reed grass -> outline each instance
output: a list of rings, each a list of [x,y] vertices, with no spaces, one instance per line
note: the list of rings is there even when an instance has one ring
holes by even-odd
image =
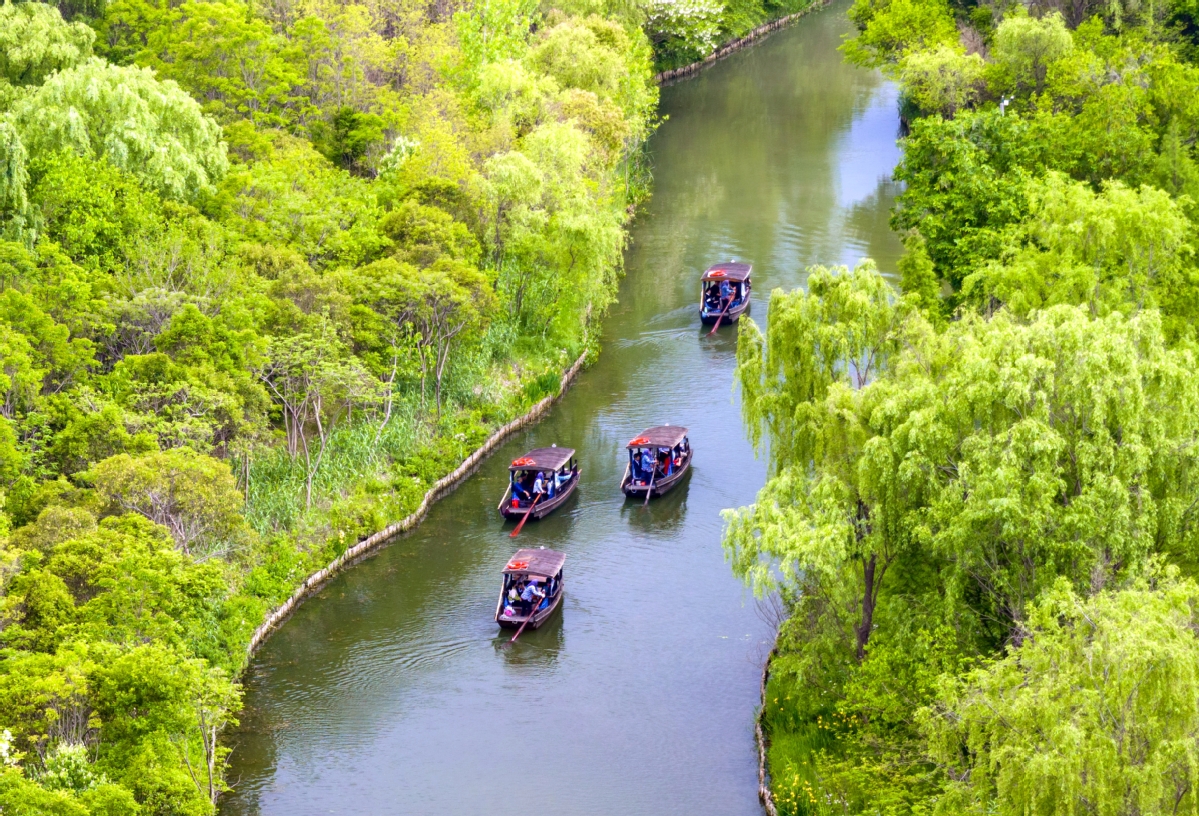
[[[313,477],[312,507],[306,507],[305,496],[306,469],[303,459],[293,460],[284,448],[274,447],[251,462],[245,517],[262,534],[298,530],[309,517],[326,513],[333,504],[372,482],[389,482],[395,462],[427,440],[431,433],[418,419],[415,411],[400,405],[380,434],[377,421],[358,420],[333,429],[322,460]]]

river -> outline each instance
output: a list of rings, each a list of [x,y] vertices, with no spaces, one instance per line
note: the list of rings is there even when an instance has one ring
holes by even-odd
[[[801,286],[809,264],[853,263],[866,255],[893,272],[901,247],[886,223],[893,192],[888,176],[898,157],[896,91],[877,74],[845,66],[836,48],[849,28],[844,0],[662,92],[661,112],[669,118],[653,137],[655,195],[634,224],[618,301],[604,322],[603,353],[543,422],[510,440],[462,487],[437,505],[417,530],[332,582],[267,642],[248,668],[242,726],[232,735],[232,792],[223,799],[222,814],[408,814],[485,816],[516,811],[603,816],[636,814],[759,815],[753,720],[771,628],[723,559],[720,509],[751,503],[766,474],[746,439],[732,382],[736,331],[705,337],[696,316],[699,273],[712,262],[736,258],[755,264],[753,314],[762,321],[771,289]],[[506,649],[492,621],[502,566],[515,547],[494,509],[505,486],[507,463],[524,450],[552,443],[577,448],[583,474],[578,494],[551,518],[527,525],[518,543],[561,549],[568,554],[564,607],[552,622]],[[645,509],[620,495],[625,442],[648,425],[686,424],[696,453],[689,480]]]

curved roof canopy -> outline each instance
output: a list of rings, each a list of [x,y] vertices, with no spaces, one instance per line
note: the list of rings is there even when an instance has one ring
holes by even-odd
[[[549,577],[555,576],[562,568],[567,556],[561,552],[545,549],[524,548],[517,551],[509,560],[503,571],[505,574],[528,575],[535,575]]]
[[[558,447],[548,447],[535,449],[512,461],[509,471],[526,470],[556,471],[568,462],[575,453],[573,449]]]
[[[752,264],[733,262],[715,264],[707,269],[702,277],[702,281],[713,281],[728,280],[734,282],[742,282],[749,279],[752,271]]]
[[[657,447],[673,447],[681,443],[689,430],[684,426],[665,426],[658,426],[647,429],[629,442],[626,448]]]

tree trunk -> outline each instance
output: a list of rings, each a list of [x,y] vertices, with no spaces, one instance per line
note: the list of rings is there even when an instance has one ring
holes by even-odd
[[[398,355],[393,355],[393,364],[391,372],[387,381],[387,396],[385,402],[385,410],[383,418],[376,433],[374,445],[378,446],[385,429],[389,422],[392,414],[394,397],[395,392],[394,383],[397,374],[398,366]]]
[[[877,557],[875,553],[871,553],[868,559],[864,559],[863,588],[861,620],[856,629],[856,657],[860,663],[866,655],[866,649],[873,627],[873,615],[876,602],[875,585],[875,576]]]

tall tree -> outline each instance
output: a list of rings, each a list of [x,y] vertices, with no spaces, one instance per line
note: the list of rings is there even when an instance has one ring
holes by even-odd
[[[305,507],[311,507],[314,479],[324,458],[331,432],[341,420],[352,414],[354,406],[376,405],[379,397],[379,383],[355,360],[346,358],[343,347],[328,322],[321,321],[317,333],[305,333],[290,337],[274,337],[268,350],[267,360],[259,371],[259,377],[280,407],[287,439],[287,448],[293,462],[303,456],[305,469]]]
[[[940,701],[921,715],[935,757],[953,779],[937,813],[992,813],[1001,816],[1063,816],[1086,813],[1120,816],[1164,816],[1194,811],[1199,805],[1199,639],[1196,635],[1199,588],[1193,582],[1163,579],[1157,587],[1147,585],[1080,598],[1063,581],[1034,607],[1021,646],[959,679],[945,678]]]
[[[213,189],[229,166],[217,123],[203,115],[198,104],[172,81],[158,81],[149,69],[115,66],[95,58],[53,75],[35,93],[18,101],[10,115],[23,143],[32,156],[47,156],[61,150],[70,150],[87,157],[102,158],[139,178],[143,183],[166,197],[187,201]]]
[[[1081,309],[1059,306],[1022,325],[1006,314],[957,321],[941,336],[911,317],[895,337],[881,376],[855,390],[847,380],[861,354],[830,354],[841,340],[837,321],[810,321],[816,332],[797,330],[805,321],[788,319],[788,312],[821,314],[818,284],[811,294],[782,299],[791,308],[772,309],[764,359],[747,323],[739,373],[750,422],[768,421],[774,474],[753,506],[730,513],[726,543],[736,571],[766,589],[778,584],[770,569],[778,564],[784,584],[835,616],[856,608],[854,629],[859,657],[869,640],[884,576],[898,569],[911,579],[919,569],[935,568],[945,603],[974,622],[967,627],[989,648],[1020,637],[1028,605],[1061,575],[1078,587],[1098,587],[1134,574],[1153,552],[1190,565],[1199,553],[1194,499],[1199,487],[1199,387],[1190,352],[1167,349],[1156,312],[1094,319]]]
[[[55,6],[38,2],[0,3],[0,84],[7,83],[18,86],[35,86],[41,84],[53,72],[73,67],[91,56],[95,35],[92,29],[83,22],[66,23]]]

